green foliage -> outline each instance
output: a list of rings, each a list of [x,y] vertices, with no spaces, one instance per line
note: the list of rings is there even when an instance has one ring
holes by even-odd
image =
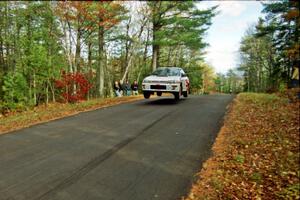
[[[255,172],[251,175],[250,180],[257,182],[259,185],[262,181],[262,176],[259,172]]]
[[[239,70],[244,72],[245,83],[244,86],[244,90],[250,92],[255,92],[276,91],[281,80],[280,76],[281,74],[279,65],[276,64],[276,60],[279,58],[276,55],[276,49],[272,45],[272,39],[270,35],[266,35],[262,37],[256,37],[258,30],[254,27],[250,27],[247,31],[245,36],[242,39],[240,50],[241,59],[242,63],[239,68]],[[262,21],[260,20],[257,26],[262,26]]]
[[[280,83],[278,90],[280,92],[284,92],[286,89],[286,84],[282,83]]]
[[[152,42],[157,45],[164,46],[170,46],[183,45],[187,47],[187,48],[199,50],[204,48],[207,44],[203,40],[203,36],[205,32],[211,24],[212,17],[216,15],[215,11],[217,7],[214,7],[207,10],[198,10],[195,5],[193,1],[175,2],[162,1],[158,3],[148,2],[149,7],[153,10],[152,15],[152,22],[155,27],[154,33],[155,37]]]
[[[161,57],[160,52],[165,48],[169,48],[169,51],[166,56],[168,65],[184,67],[184,51],[196,51],[201,52],[207,45],[203,38],[206,31],[211,24],[211,20],[216,14],[216,6],[206,10],[199,10],[193,1],[174,1],[176,2],[168,1],[159,1],[157,2],[147,2],[150,9],[150,18],[153,29],[152,40],[153,55],[158,55],[152,57],[153,69],[158,66],[160,66],[160,61]],[[172,62],[171,55],[172,53],[175,58]],[[170,48],[175,48],[175,51],[170,50]],[[180,55],[179,59],[176,57]]]
[[[299,69],[300,60],[299,55],[299,33],[300,29],[299,22],[299,1],[294,1],[285,0],[283,1],[279,1],[263,3],[264,7],[263,13],[266,13],[266,17],[260,19],[254,29],[247,32],[246,36],[243,39],[241,49],[242,61],[241,70],[244,71],[244,75],[247,83],[244,89],[248,91],[263,92],[267,91],[272,92],[277,91],[282,83],[291,86],[291,82],[292,72],[297,68]]]
[[[5,76],[3,77],[4,81],[2,88],[4,94],[3,95],[3,100],[2,105],[1,112],[8,110],[20,109],[24,107],[28,102],[28,98],[27,96],[28,90],[27,83],[25,78],[21,73],[17,72],[15,73],[9,73]]]
[[[245,159],[246,158],[242,155],[238,154],[237,156],[236,154],[235,161],[239,163],[244,163]]]
[[[184,67],[183,67],[186,72],[187,73],[190,80],[191,91],[192,93],[203,94],[210,94],[208,93],[215,90],[215,85],[214,81],[215,75],[213,67],[207,64],[202,61],[190,59],[195,62],[193,62],[188,65]]]
[[[0,99],[2,108],[13,109],[21,105],[36,105],[56,101],[59,92],[55,86],[55,80],[60,79],[61,70],[72,73],[84,73],[93,87],[88,93],[88,98],[97,97],[103,89],[103,96],[108,96],[112,90],[111,82],[126,76],[130,81],[137,80],[141,83],[142,79],[151,72],[151,53],[150,46],[155,44],[160,46],[161,53],[158,57],[164,65],[180,66],[189,72],[192,86],[196,91],[203,89],[205,84],[204,73],[212,77],[213,72],[206,73],[203,66],[199,66],[198,62],[203,62],[203,48],[207,45],[203,38],[204,34],[211,24],[211,19],[216,13],[216,8],[204,10],[198,10],[194,2],[190,1],[180,2],[169,2],[165,1],[151,2],[139,2],[137,18],[130,17],[134,9],[131,2],[122,3],[114,2],[89,3],[83,2],[17,1],[0,2]],[[207,86],[205,90],[211,90],[213,86]],[[75,92],[76,84],[71,83]],[[155,25],[154,32],[151,26]],[[1,77],[5,76],[5,80]]]
[[[242,41],[240,50],[242,63],[239,69],[244,72],[245,82],[244,87],[245,91],[260,92],[272,92],[280,90],[283,83],[286,85],[291,85],[291,76],[296,67],[299,67],[299,22],[299,2],[286,0],[282,1],[263,3],[264,7],[263,13],[266,13],[266,18],[260,18],[255,27],[250,27]]]
[[[243,86],[244,82],[243,79],[239,73],[236,69],[230,69],[227,74],[217,73],[217,75],[215,79],[214,78],[216,91],[220,92],[221,93],[238,93],[243,91]]]

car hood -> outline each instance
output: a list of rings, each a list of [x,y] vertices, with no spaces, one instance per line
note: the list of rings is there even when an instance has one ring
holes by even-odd
[[[176,76],[166,76],[168,77],[162,76],[155,76],[151,75],[151,76],[146,77],[144,80],[156,82],[163,82],[176,81],[180,81],[180,77]]]

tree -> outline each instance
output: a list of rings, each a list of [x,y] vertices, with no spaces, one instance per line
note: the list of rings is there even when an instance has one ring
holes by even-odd
[[[96,18],[98,27],[97,26],[98,32],[98,64],[96,76],[96,84],[97,96],[102,97],[104,96],[104,84],[105,80],[106,64],[104,61],[104,50],[105,42],[104,37],[105,31],[110,29],[112,27],[119,22],[121,14],[125,12],[125,11],[121,5],[117,3],[113,2],[103,2],[103,3],[95,5]]]
[[[259,23],[256,27],[253,26],[248,29],[245,36],[242,39],[240,48],[240,52],[242,64],[240,65],[239,70],[244,71],[244,75],[246,83],[245,88],[246,91],[261,92],[268,91],[272,91],[276,90],[279,86],[280,80],[280,69],[278,65],[276,65],[276,59],[278,59],[278,56],[276,56],[276,49],[272,45],[272,38],[268,35],[261,37],[256,37],[257,30],[257,26],[261,25],[261,19]]]
[[[88,98],[112,96],[112,80],[128,79],[132,81],[137,79],[141,84],[142,79],[152,71],[151,65],[159,62],[163,65],[180,66],[189,71],[194,81],[195,91],[203,87],[203,78],[204,68],[197,62],[203,62],[203,49],[206,44],[202,37],[206,30],[210,25],[211,18],[215,15],[215,8],[202,11],[198,10],[193,2],[93,2],[45,2],[41,1],[29,2],[6,1],[0,3],[0,109],[14,109],[20,105],[27,107],[57,101],[64,92],[66,99],[73,101]],[[57,81],[65,82],[64,87],[58,87]],[[89,87],[83,86],[80,82],[89,83]],[[153,62],[153,55],[158,58]]]
[[[215,85],[215,89],[217,92],[224,93],[238,93],[243,91],[243,86],[244,82],[243,78],[240,74],[238,69],[230,69],[226,74],[218,73],[217,74],[215,80],[214,79]]]
[[[299,20],[300,22],[299,11],[299,2],[291,0],[286,0],[278,2],[264,3],[264,11],[267,15],[263,21],[264,23],[257,27],[258,31],[256,35],[258,37],[269,35],[271,36],[273,45],[276,49],[276,53],[281,59],[276,59],[276,64],[280,67],[281,75],[285,82],[289,84],[291,80],[292,72],[294,70],[299,69],[300,62],[299,55],[299,31],[300,27]]]
[[[275,91],[279,89],[283,83],[286,85],[291,86],[292,72],[299,68],[299,9],[298,11],[299,3],[300,2],[287,0],[279,2],[264,3],[264,8],[263,12],[268,13],[264,19],[260,18],[256,26],[251,28],[252,30],[247,32],[245,36],[242,40],[240,49],[242,62],[240,68],[244,73],[246,82],[245,89],[248,91],[264,92],[265,91]],[[299,77],[298,79],[298,85],[299,83]]]
[[[210,25],[212,17],[216,14],[215,11],[216,7],[206,10],[198,10],[195,5],[193,1],[177,2],[159,1],[157,2],[148,2],[151,11],[150,13],[150,17],[152,25],[152,70],[155,70],[159,65],[160,52],[160,48],[164,46],[186,46],[187,48],[200,50],[204,48],[207,44],[203,40],[203,35]]]
[[[96,41],[98,55],[97,53],[96,81],[96,92],[98,97],[104,97],[104,87],[106,66],[104,61],[105,33],[107,31],[119,22],[121,18],[121,16],[125,11],[122,6],[118,3],[114,2],[102,2],[98,3],[92,2],[59,2],[58,7],[58,13],[62,16],[62,20],[66,22],[62,27],[68,28],[68,33],[65,29],[66,42],[66,46],[65,50],[69,55],[70,72],[76,73],[80,65],[81,55],[81,47],[82,47],[81,43],[89,43],[88,45],[91,50],[93,45],[91,37],[97,37]],[[75,53],[71,53],[72,51],[72,46],[76,46]],[[76,39],[71,37],[76,34]],[[91,58],[91,52],[90,53],[90,60]],[[75,32],[75,34],[71,33]],[[75,58],[74,60],[71,58]]]

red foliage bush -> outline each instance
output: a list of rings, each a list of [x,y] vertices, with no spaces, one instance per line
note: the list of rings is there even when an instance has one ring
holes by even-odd
[[[62,98],[63,96],[65,102],[73,103],[77,102],[81,100],[85,100],[88,93],[92,86],[92,85],[86,78],[83,74],[79,72],[73,73],[67,73],[63,70],[61,73],[61,79],[59,80],[55,80],[55,84],[56,88],[60,90],[61,94]]]

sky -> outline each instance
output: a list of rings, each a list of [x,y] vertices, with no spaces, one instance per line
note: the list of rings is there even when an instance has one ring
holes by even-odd
[[[197,3],[197,7],[201,9],[205,9],[219,4],[218,10],[221,12],[217,16],[213,18],[211,26],[207,33],[206,38],[206,42],[211,45],[206,49],[205,61],[213,66],[217,73],[226,73],[230,68],[234,68],[238,67],[238,62],[239,56],[238,52],[241,40],[249,26],[257,22],[259,17],[264,15],[260,12],[263,8],[260,1],[202,1]]]

